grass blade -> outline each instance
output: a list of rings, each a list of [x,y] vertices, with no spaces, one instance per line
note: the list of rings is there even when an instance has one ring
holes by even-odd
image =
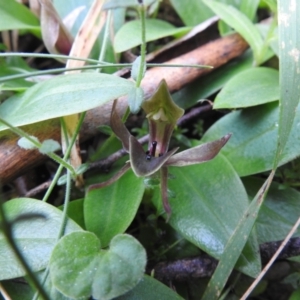
[[[275,162],[275,166],[277,166],[291,131],[293,122],[294,121],[296,108],[299,102],[300,86],[300,64],[299,60],[300,56],[300,33],[299,29],[300,25],[300,7],[299,3],[293,0],[278,0],[278,22],[279,44],[280,74],[280,103],[278,145]]]
[[[253,21],[255,18],[256,12],[260,1],[258,0],[242,0],[240,4],[240,8],[241,12],[245,14],[249,19]]]
[[[226,23],[231,27],[235,29],[238,33],[242,35],[244,39],[248,42],[253,52],[254,56],[255,65],[259,65],[264,59],[261,54],[264,47],[263,40],[258,30],[255,26],[249,19],[248,17],[235,8],[235,7],[214,1],[209,1],[205,0],[204,3],[210,8]]]
[[[274,171],[272,171],[268,178],[258,192],[241,219],[235,231],[229,240],[224,250],[224,252],[220,260],[217,268],[209,282],[209,283],[202,299],[203,300],[212,300],[216,299],[220,296],[221,292],[225,285],[229,276],[235,265],[242,251],[251,232],[253,226],[256,220],[259,210],[263,202],[266,193],[272,181],[274,175]]]

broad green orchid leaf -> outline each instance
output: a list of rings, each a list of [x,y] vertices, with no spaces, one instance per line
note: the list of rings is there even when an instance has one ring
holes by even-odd
[[[129,145],[130,151],[130,158],[131,166],[136,176],[140,177],[145,176],[149,176],[151,175],[160,169],[166,162],[178,149],[179,148],[176,148],[161,156],[157,157],[152,157],[146,154],[142,146],[137,140],[134,136],[130,136],[130,147]]]
[[[215,141],[206,143],[190,149],[181,152],[172,156],[165,164],[165,166],[175,166],[180,167],[185,166],[202,163],[208,161],[212,159],[219,153],[222,148],[227,142],[231,136],[231,134],[227,134],[220,139]]]

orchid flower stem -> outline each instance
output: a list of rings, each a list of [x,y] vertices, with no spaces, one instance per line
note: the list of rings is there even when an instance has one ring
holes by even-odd
[[[90,65],[77,68],[58,68],[50,70],[40,71],[34,73],[37,75],[46,74],[50,74],[55,72],[59,73],[60,72],[64,72],[68,70],[76,70],[96,68],[99,66],[107,68],[114,67],[118,68],[127,67],[131,67],[133,63],[116,63],[118,64],[108,62],[101,60],[90,59],[71,56],[59,55],[50,54],[32,53],[15,52],[11,53],[5,52],[7,53],[0,53],[0,57],[26,57],[49,58],[62,58],[83,61],[96,65]],[[213,69],[213,67],[208,65],[190,64],[175,64],[153,63],[147,63],[147,66],[152,67],[185,67],[204,68]],[[19,74],[25,77],[34,76],[29,73],[23,74]],[[8,81],[5,79],[9,76],[4,76],[5,80],[3,81]],[[0,81],[2,83],[2,77]]]
[[[47,191],[44,196],[42,200],[43,202],[47,202],[48,199],[53,190],[56,185],[58,180],[59,180],[61,173],[62,172],[64,167],[62,166],[64,165],[59,165],[59,166],[51,183],[47,190]]]
[[[106,51],[108,43],[109,33],[109,28],[111,21],[111,10],[109,10],[107,16],[107,18],[104,31],[104,36],[103,36],[101,48],[99,56],[99,61],[103,61],[105,56]],[[100,72],[101,72],[101,68],[98,68],[97,71]]]
[[[12,80],[23,78],[27,78],[37,76],[52,74],[59,73],[63,73],[67,71],[83,70],[94,69],[100,66],[101,68],[106,67],[118,67],[118,65],[112,65],[114,64],[107,65],[103,64],[98,64],[96,65],[84,66],[72,68],[59,68],[47,70],[32,72],[25,73],[7,76],[3,77],[0,79],[0,83],[1,83]],[[133,64],[126,64],[126,66],[130,66]]]
[[[62,217],[62,221],[57,238],[57,242],[64,234],[64,233],[67,221],[67,213],[70,200],[71,186],[71,175],[69,171],[67,169],[67,174],[66,187],[64,204]]]
[[[146,7],[144,6],[143,1],[139,1],[138,11],[141,22],[141,41],[140,60],[139,70],[137,75],[136,82],[136,88],[139,88],[144,75],[144,71],[146,66],[146,34],[145,15]],[[130,109],[131,108],[127,107],[126,111],[122,118],[122,122],[125,123],[130,113]]]
[[[136,82],[136,87],[140,87],[142,79],[144,74],[146,55],[146,25],[145,18],[146,20],[145,12],[146,8],[143,3],[141,5],[140,3],[138,10],[141,22],[141,42],[142,40],[140,53],[141,59],[139,71]]]
[[[95,59],[83,58],[72,56],[62,55],[56,54],[36,53],[15,52],[6,52],[4,53],[0,53],[0,57],[26,57],[33,58],[31,57],[40,58],[46,58],[63,59],[67,60],[69,59],[83,61],[91,63],[99,64],[99,61]]]
[[[0,123],[2,123],[8,127],[9,127],[10,130],[21,137],[23,137],[25,138],[32,143],[35,147],[39,149],[42,147],[42,143],[41,143],[37,140],[19,128],[13,126],[2,118],[0,118]],[[72,175],[76,175],[74,168],[60,157],[54,153],[52,152],[50,152],[45,154],[49,155],[48,156],[58,163],[63,165],[63,166],[71,171]]]
[[[76,140],[77,135],[78,135],[84,119],[86,114],[85,112],[81,114],[77,125],[73,136],[68,146],[64,156],[63,159],[64,161],[68,159],[71,152],[72,147]],[[51,183],[51,184],[47,190],[46,194],[44,196],[42,201],[46,202],[48,199],[57,182],[64,167],[62,164],[61,164],[57,170],[55,175]]]
[[[1,200],[0,206],[0,210],[1,230],[6,238],[7,241],[20,263],[24,269],[28,277],[39,293],[44,300],[50,300],[50,299],[43,287],[37,279],[35,275],[26,261],[14,240],[13,235],[12,228],[13,224],[7,220],[3,206],[3,202]]]
[[[163,204],[164,210],[167,214],[167,217],[166,222],[168,222],[170,218],[171,214],[171,209],[168,200],[168,190],[167,186],[168,178],[168,168],[166,167],[162,167],[160,171],[161,173],[161,196]]]
[[[115,64],[102,62],[104,63],[102,63],[98,61],[98,64],[94,65],[89,65],[80,67],[72,68],[59,68],[47,70],[32,72],[25,73],[7,76],[4,76],[0,78],[0,83],[6,82],[12,80],[24,78],[28,78],[32,77],[52,74],[59,73],[63,73],[67,71],[81,70],[85,70],[94,69],[99,67],[104,68],[120,68],[131,67],[133,63]],[[213,67],[207,65],[185,64],[165,64],[147,63],[146,65],[150,67],[182,67],[201,68],[212,69]]]

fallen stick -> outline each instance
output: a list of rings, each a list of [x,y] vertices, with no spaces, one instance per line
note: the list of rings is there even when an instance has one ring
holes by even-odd
[[[196,278],[211,277],[216,268],[218,261],[212,257],[207,254],[202,255],[197,257],[181,259],[175,261],[165,262],[161,262],[154,266],[154,268],[148,270],[149,273],[154,271],[154,276],[159,280],[168,283],[172,281],[188,281]],[[279,247],[283,241],[276,241],[274,242],[268,242],[260,245],[260,250],[262,265],[265,265],[272,257]],[[281,253],[278,259],[286,259],[292,257],[298,256],[300,253],[300,238],[291,238]]]
[[[209,65],[214,66],[215,69],[225,64],[229,61],[241,55],[249,46],[239,34],[233,34],[222,38],[215,40],[176,58],[165,62],[167,64],[192,64]],[[41,163],[47,156],[41,154],[36,150],[25,150],[20,148],[17,144],[18,137],[7,131],[0,134],[0,176],[1,184],[6,183],[25,173],[29,169]],[[186,67],[170,68],[155,67],[148,70],[145,75],[142,84],[146,97],[150,97],[155,90],[161,80],[164,78],[168,85],[170,92],[174,92],[180,89],[197,78],[211,72],[211,69],[203,69]],[[112,100],[110,102],[98,108],[88,111],[86,118],[81,131],[81,140],[84,140],[98,133],[98,126],[104,124],[109,124],[110,113],[112,105]],[[60,122],[56,119],[46,121],[39,123],[21,127],[29,134],[35,136],[41,141],[48,139],[52,139],[60,141]],[[126,97],[119,98],[118,109],[120,114],[124,113],[127,106],[127,101]]]

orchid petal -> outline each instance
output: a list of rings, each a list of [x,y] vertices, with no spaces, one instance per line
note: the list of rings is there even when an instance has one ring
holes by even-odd
[[[89,185],[88,191],[90,191],[94,189],[99,189],[108,186],[113,183],[115,182],[125,174],[130,168],[130,164],[129,162],[125,164],[116,174],[106,181],[91,185],[90,187]]]
[[[231,136],[231,134],[228,134],[220,139],[215,141],[206,143],[190,149],[181,152],[172,156],[165,164],[165,166],[174,166],[179,167],[196,164],[202,163],[208,161],[212,159],[219,153],[222,148],[227,142]]]
[[[147,176],[151,175],[160,169],[165,163],[178,149],[179,148],[176,148],[163,155],[159,157],[153,157],[152,156],[150,160],[147,160],[145,151],[144,150],[140,143],[139,143],[135,137],[131,136],[130,135],[129,145],[129,149],[131,166],[136,176],[139,177]]]
[[[130,133],[122,121],[116,110],[117,101],[114,101],[111,113],[110,122],[111,127],[113,131],[116,135],[121,141],[124,149],[128,152],[129,152],[129,139],[131,135]]]

